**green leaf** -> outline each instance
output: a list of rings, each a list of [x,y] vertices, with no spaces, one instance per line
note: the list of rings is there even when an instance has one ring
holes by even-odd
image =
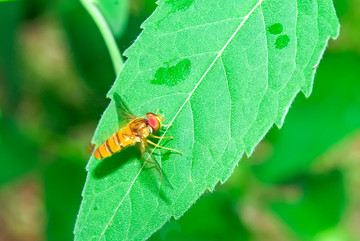
[[[74,162],[74,157],[71,161],[64,158],[62,158],[50,164],[44,168],[43,178],[45,203],[47,214],[47,241],[59,241],[72,240],[73,238],[71,231],[75,222],[78,206],[81,200],[80,196],[81,186],[85,178],[82,162]]]
[[[360,79],[360,72],[353,71],[360,63],[360,59],[359,55],[348,53],[327,54],[318,71],[314,92],[308,100],[301,95],[297,97],[293,105],[293,110],[288,115],[284,127],[280,130],[273,129],[269,132],[268,139],[274,146],[272,155],[270,159],[260,165],[255,166],[255,171],[258,177],[264,181],[272,183],[277,182],[283,182],[287,179],[306,174],[309,170],[311,165],[326,151],[341,140],[346,136],[360,128],[360,82],[355,80]]]
[[[205,190],[213,190],[217,183],[226,181],[245,151],[249,155],[273,124],[281,125],[292,101],[300,89],[307,96],[311,94],[313,78],[316,70],[313,66],[319,63],[329,38],[338,36],[339,25],[331,0],[306,2],[302,1],[282,1],[278,0],[238,1],[226,0],[221,2],[213,0],[159,1],[159,7],[143,25],[144,30],[137,40],[125,53],[128,59],[109,94],[109,98],[116,92],[123,97],[136,116],[142,116],[147,112],[155,112],[158,107],[172,127],[164,129],[162,135],[172,135],[174,140],[159,143],[182,151],[183,155],[152,149],[165,177],[161,181],[156,169],[142,161],[134,149],[128,149],[101,161],[91,158],[87,167],[88,175],[83,192],[83,199],[75,229],[75,240],[142,240],[147,238],[173,216],[177,219],[194,203]],[[96,144],[101,144],[119,129],[113,100],[102,117],[93,139]],[[267,28],[279,22],[284,28],[281,34],[271,34]],[[188,73],[184,73],[185,67],[189,68]]]
[[[0,118],[0,151],[1,155],[0,164],[0,185],[1,185],[22,175],[34,169],[38,163],[39,156],[38,151],[36,144],[27,134],[24,134],[22,128],[17,125],[14,121],[7,117],[5,116]],[[19,151],[19,147],[20,147],[22,151]]]
[[[245,224],[240,221],[238,214],[238,204],[227,192],[215,192],[215,193],[203,195],[189,211],[184,214],[178,221],[172,220],[168,222],[155,234],[151,237],[150,241],[159,241],[168,240],[175,241],[179,240],[194,241],[204,240],[208,241],[225,240],[250,240],[250,235],[249,230],[246,229]],[[223,238],[225,234],[227,238]]]
[[[17,28],[18,30],[21,23],[22,12],[21,9],[21,2],[17,2],[6,2],[0,3],[0,33],[2,33],[2,37],[0,39],[0,76],[1,82],[0,86],[1,90],[0,93],[4,99],[9,99],[9,104],[2,107],[3,111],[10,109],[15,107],[19,99],[20,92],[17,82],[18,84],[20,78],[18,72],[16,68],[16,40]]]
[[[339,170],[335,170],[330,173],[309,177],[301,184],[303,193],[301,200],[294,202],[278,201],[272,203],[271,207],[289,227],[301,236],[301,240],[311,240],[324,231],[329,230],[340,222],[346,201],[344,178],[342,174]]]

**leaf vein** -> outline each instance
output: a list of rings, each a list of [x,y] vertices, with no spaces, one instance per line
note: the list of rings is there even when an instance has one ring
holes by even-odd
[[[124,200],[129,194],[132,187],[140,174],[146,163],[145,161],[142,166],[136,175],[134,179],[131,183],[127,191],[124,196],[119,203],[114,211],[113,215],[111,217],[104,228],[101,234],[100,235],[98,240],[102,240],[101,239],[105,233],[114,217]]]
[[[204,27],[207,26],[224,22],[229,21],[229,22],[235,20],[240,20],[243,18],[241,17],[237,17],[235,18],[230,18],[217,21],[203,24],[201,24],[194,26],[186,27],[178,30],[165,33],[159,35],[159,37],[161,37],[177,33],[190,29],[195,29],[200,27]]]
[[[256,9],[260,6],[263,1],[264,0],[259,0],[258,2],[244,18],[243,20],[238,27],[231,36],[228,40],[210,65],[200,79],[191,92],[190,92],[188,97],[179,109],[171,121],[170,124],[172,124],[186,104],[190,99],[195,91],[201,83],[208,73],[212,68],[216,62],[221,56],[224,51],[231,41],[236,35],[247,20]],[[166,129],[163,135],[165,135],[168,129]]]
[[[219,59],[226,48],[242,27],[252,14],[261,4],[264,0],[259,0],[257,3],[244,18],[243,20],[234,32],[230,37],[223,47],[218,53],[214,60],[213,61],[202,76],[198,82],[189,94],[187,98],[181,106],[169,124],[171,125],[177,117],[182,110],[186,104],[190,99],[195,91],[212,68],[218,59]],[[132,187],[140,174],[143,168],[144,168],[145,162],[144,163],[138,173],[137,173],[127,191],[122,199],[119,203],[114,211],[114,213],[110,218],[100,235],[99,240],[102,238],[115,215],[118,210],[123,202],[126,196],[128,196]],[[162,137],[165,135],[168,130],[168,127],[164,132],[162,136]],[[156,148],[156,147],[152,150],[151,154],[153,153]],[[189,183],[182,189],[184,190],[185,188]],[[160,140],[158,144],[160,144],[161,140]],[[133,82],[134,80],[136,78],[133,78]]]

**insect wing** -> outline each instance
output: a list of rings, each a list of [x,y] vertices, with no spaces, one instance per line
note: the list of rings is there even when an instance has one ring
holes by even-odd
[[[161,180],[162,178],[162,173],[160,168],[156,160],[148,146],[145,139],[142,139],[140,145],[140,149],[143,160],[149,163],[153,164],[158,171],[160,175]]]
[[[136,118],[131,112],[128,107],[124,100],[116,93],[113,94],[115,95],[113,95],[115,103],[116,109],[118,116],[119,123],[122,124],[126,123]]]

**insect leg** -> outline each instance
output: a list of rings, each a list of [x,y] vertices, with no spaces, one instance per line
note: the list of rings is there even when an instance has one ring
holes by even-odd
[[[169,139],[167,138],[173,139],[173,137],[171,136],[162,137],[151,134],[150,133],[149,137],[159,139]]]
[[[147,139],[146,141],[150,144],[155,146],[156,147],[172,151],[177,152],[181,154],[182,154],[182,152],[177,150],[161,146]]]
[[[147,143],[143,140],[141,140],[141,142],[140,149],[143,160],[149,163],[153,164],[158,171],[160,175],[160,179],[162,179],[162,173],[160,168],[156,162],[155,158],[149,150]],[[149,158],[146,158],[145,156],[145,152],[147,152],[149,156]],[[152,160],[151,162],[149,159],[150,157]]]

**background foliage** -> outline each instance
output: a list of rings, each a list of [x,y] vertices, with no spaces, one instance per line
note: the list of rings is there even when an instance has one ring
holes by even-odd
[[[89,155],[86,150],[100,115],[109,103],[104,97],[116,77],[107,50],[96,26],[79,2],[69,0],[57,1],[33,0],[18,2],[4,2],[0,3],[0,183],[0,240],[73,240],[72,233],[81,198],[81,192],[85,177],[85,165]],[[301,94],[296,99],[280,131],[275,126],[257,148],[252,157],[242,161],[226,184],[217,186],[214,193],[205,195],[178,221],[171,220],[150,239],[153,240],[360,240],[359,224],[360,206],[358,171],[360,167],[360,69],[360,6],[357,0],[335,0],[335,5],[342,27],[339,40],[331,42],[316,75],[313,93],[307,101]],[[125,32],[116,39],[122,53],[140,32],[139,26],[155,8],[154,1],[130,0],[129,5],[129,15]]]

